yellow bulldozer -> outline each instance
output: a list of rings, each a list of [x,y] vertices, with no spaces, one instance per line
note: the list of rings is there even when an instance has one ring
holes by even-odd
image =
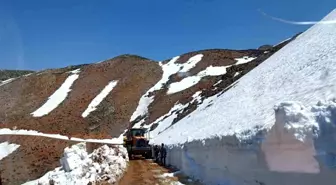
[[[152,159],[153,157],[152,147],[149,143],[149,129],[143,128],[131,128],[125,133],[124,138],[124,146],[127,150],[129,155],[129,158],[132,159],[133,157],[133,155],[140,155],[146,158],[147,159]]]

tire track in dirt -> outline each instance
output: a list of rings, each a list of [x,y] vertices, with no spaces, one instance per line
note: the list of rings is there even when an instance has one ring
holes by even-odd
[[[165,173],[171,173],[174,171],[167,168],[161,166],[151,160],[144,160],[138,159],[140,160],[131,160],[130,159],[128,168],[126,172],[117,185],[202,185],[201,183],[192,181],[188,177],[183,175],[184,174],[179,174],[173,177],[163,177],[161,176]]]
[[[160,184],[160,177],[158,177],[158,175],[163,173],[168,172],[168,170],[156,164],[149,160],[131,160],[130,159],[128,168],[122,179],[119,181],[118,185],[155,185]]]

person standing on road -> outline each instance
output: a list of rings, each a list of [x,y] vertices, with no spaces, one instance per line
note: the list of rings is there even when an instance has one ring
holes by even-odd
[[[162,142],[160,152],[161,164],[164,166],[166,166],[166,158],[167,152],[165,147],[163,143]]]
[[[156,145],[154,146],[154,150],[155,162],[158,163],[159,161],[159,154],[160,150],[158,145]]]

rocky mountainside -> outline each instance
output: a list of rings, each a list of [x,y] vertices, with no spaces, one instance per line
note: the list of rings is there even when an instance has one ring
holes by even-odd
[[[130,124],[135,127],[149,127],[153,132],[153,137],[176,123],[181,119],[189,115],[205,98],[218,96],[233,86],[234,82],[260,64],[296,37],[274,46],[264,46],[259,49],[241,50],[211,49],[191,52],[160,62],[133,55],[123,55],[98,63],[70,67],[59,69],[52,69],[21,76],[7,76],[12,80],[0,84],[0,130],[7,128],[14,130],[32,130],[52,134],[59,134],[71,137],[88,138],[112,138],[119,137]],[[75,141],[64,141],[34,136],[18,136],[0,135],[0,142],[14,143],[20,146],[12,153],[0,161],[1,176],[5,184],[18,184],[41,177],[45,173],[59,166],[59,159],[64,149]],[[160,125],[162,120],[172,114],[176,114],[173,120]],[[194,97],[194,93],[198,93],[199,97]]]

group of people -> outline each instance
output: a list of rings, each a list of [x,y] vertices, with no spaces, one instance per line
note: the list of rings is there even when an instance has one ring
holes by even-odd
[[[155,162],[160,164],[164,166],[166,166],[166,161],[167,151],[163,143],[162,142],[161,146],[157,145],[154,146],[154,158]]]

